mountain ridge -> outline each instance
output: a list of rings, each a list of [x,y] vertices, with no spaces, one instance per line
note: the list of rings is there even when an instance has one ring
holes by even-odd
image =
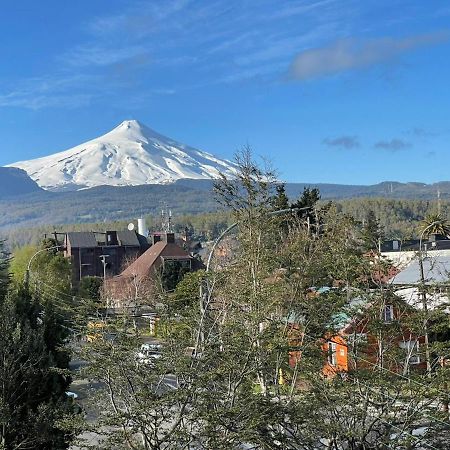
[[[231,175],[235,172],[235,165],[231,162],[208,153],[178,142],[155,131],[136,120],[125,120],[112,130],[103,135],[61,152],[35,159],[13,163],[6,166],[21,168],[42,188],[52,191],[77,190],[107,185],[112,186],[133,186],[149,184],[166,184],[181,179],[211,179],[218,178],[220,173]]]
[[[41,191],[40,187],[30,178],[24,170],[13,167],[0,167],[0,199],[10,197],[14,197],[35,192]]]

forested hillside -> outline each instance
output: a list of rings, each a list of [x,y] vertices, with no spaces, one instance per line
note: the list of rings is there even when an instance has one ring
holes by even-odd
[[[174,184],[119,187],[105,186],[72,192],[56,192],[40,191],[24,195],[18,195],[13,198],[3,198],[0,194],[0,229],[32,227],[44,225],[58,226],[64,224],[105,222],[134,219],[142,215],[157,216],[165,205],[176,215],[199,214],[216,211],[218,207],[212,191],[212,180],[180,180]],[[411,218],[421,214],[429,201],[436,199],[438,190],[442,200],[450,201],[450,183],[445,182],[428,185],[421,183],[402,183],[386,182],[370,186],[320,184],[306,183],[286,183],[286,192],[291,201],[295,201],[306,186],[319,189],[323,200],[331,200],[342,201],[346,199],[381,198],[394,202],[395,208],[404,209],[398,205],[405,199],[414,202],[420,200],[422,206],[417,206],[418,210],[412,214]]]
[[[379,198],[357,198],[353,199],[334,201],[340,211],[344,212],[361,222],[365,221],[369,211],[373,211],[383,229],[386,239],[393,238],[408,238],[417,236],[419,222],[429,213],[436,212],[438,208],[437,201],[419,200],[403,200]],[[45,233],[72,231],[88,231],[92,230],[101,231],[126,229],[129,222],[134,221],[140,216],[138,208],[136,214],[125,220],[74,223],[70,224],[56,224],[1,230],[0,236],[8,241],[9,247],[13,248],[26,244],[36,244],[41,240]],[[175,231],[181,233],[187,228],[192,238],[202,240],[215,239],[231,222],[231,215],[225,211],[219,211],[195,214],[180,214],[175,210],[173,216],[173,224]],[[156,209],[154,214],[146,215],[149,231],[157,231],[161,229],[160,209]],[[441,201],[440,207],[443,217],[450,217],[450,201]],[[211,196],[210,205],[218,208]],[[322,200],[321,205],[327,204],[327,200]],[[51,210],[48,215],[51,217]]]
[[[336,202],[341,210],[360,221],[364,221],[369,211],[373,211],[384,231],[386,238],[411,238],[417,236],[418,224],[428,213],[436,213],[439,207],[443,217],[450,218],[450,202],[446,201],[441,201],[439,206],[437,201],[421,200],[408,200],[377,198],[359,198],[355,199],[343,200]]]

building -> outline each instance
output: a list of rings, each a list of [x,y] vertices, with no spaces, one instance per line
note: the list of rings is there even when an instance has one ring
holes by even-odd
[[[420,239],[410,239],[406,240],[394,239],[386,241],[381,244],[381,252],[383,253],[416,251],[416,253],[419,249]],[[450,250],[450,240],[445,236],[438,234],[430,234],[429,238],[422,241],[422,251],[433,250]]]
[[[421,256],[414,252],[407,258],[397,259],[398,269],[387,282],[393,290],[396,295],[381,306],[367,302],[361,301],[358,314],[353,317],[343,317],[342,326],[338,334],[327,339],[322,347],[327,356],[327,360],[323,372],[327,375],[348,371],[351,366],[349,358],[354,345],[358,344],[363,350],[362,356],[357,363],[358,367],[379,364],[378,358],[380,341],[370,331],[370,322],[375,317],[387,327],[392,327],[393,332],[389,338],[389,342],[382,343],[399,350],[397,359],[386,363],[390,370],[406,374],[411,370],[426,371],[426,361],[424,353],[425,345],[425,337],[423,333],[415,334],[407,325],[412,314],[417,311],[423,310],[425,300],[428,311],[439,310],[450,315],[450,304],[448,294],[450,275],[450,256],[447,249],[424,251]],[[439,341],[443,339],[447,340],[449,336],[433,336]],[[447,362],[447,356],[441,355],[442,360]],[[421,264],[423,269],[423,280],[421,272]]]
[[[137,258],[145,252],[149,247],[148,241],[145,237],[134,231],[127,231],[85,232],[69,232],[64,235],[64,256],[70,259],[72,264],[72,280],[75,285],[84,277],[88,276],[105,277],[109,278],[120,273],[128,262]]]
[[[196,270],[202,267],[201,262],[192,256],[175,242],[175,234],[171,232],[165,232],[152,234],[152,244],[150,248],[127,267],[117,276],[108,281],[106,289],[109,305],[112,308],[132,308],[140,306],[143,303],[147,302],[154,290],[156,280],[164,271],[170,267],[175,267],[180,276],[184,273]]]

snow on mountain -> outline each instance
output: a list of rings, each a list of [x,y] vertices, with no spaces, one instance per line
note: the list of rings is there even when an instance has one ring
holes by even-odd
[[[120,186],[151,184],[165,184],[181,179],[210,179],[218,178],[220,172],[231,177],[236,171],[233,163],[180,143],[161,135],[135,120],[127,120],[106,134],[70,149],[53,155],[32,160],[17,162],[7,166],[24,169],[38,185],[47,190],[75,190],[103,185]]]

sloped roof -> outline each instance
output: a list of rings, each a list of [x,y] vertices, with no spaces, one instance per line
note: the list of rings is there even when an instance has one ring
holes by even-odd
[[[422,294],[419,287],[410,287],[402,289],[396,291],[396,295],[400,297],[408,304],[413,307],[417,309],[423,309],[423,299]],[[426,305],[429,310],[434,310],[437,308],[441,308],[445,307],[445,312],[450,313],[449,299],[445,291],[441,292],[439,289],[435,290],[426,294]]]
[[[169,259],[191,259],[188,253],[176,244],[163,241],[159,241],[152,246],[142,255],[121,273],[120,276],[130,277],[135,276],[144,277],[149,276],[160,258]]]
[[[423,258],[423,264],[425,283],[428,284],[442,283],[449,282],[450,278],[450,256],[439,255],[431,257],[429,256]],[[393,278],[392,284],[397,285],[409,285],[420,284],[421,282],[419,261],[416,259],[411,261],[408,265]]]
[[[67,232],[67,241],[71,247],[76,248],[91,248],[97,246],[97,241],[93,232]]]
[[[117,231],[117,237],[120,245],[125,246],[135,246],[140,247],[141,245],[137,236],[137,235],[135,231],[124,230],[126,231]]]

